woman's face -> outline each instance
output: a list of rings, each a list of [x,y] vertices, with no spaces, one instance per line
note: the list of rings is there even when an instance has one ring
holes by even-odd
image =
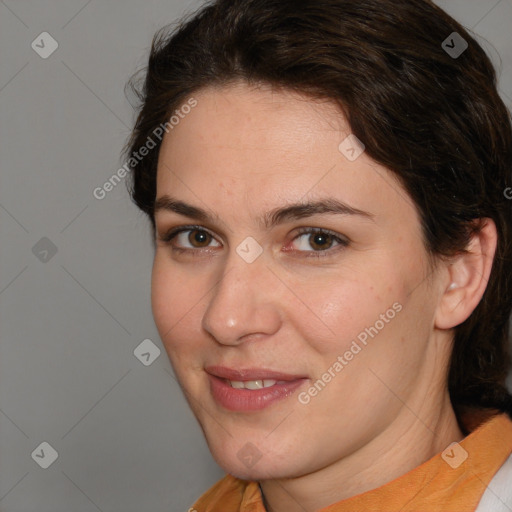
[[[421,411],[432,380],[443,372],[443,362],[429,356],[439,289],[431,272],[421,237],[420,220],[411,200],[389,171],[372,161],[364,151],[357,159],[358,149],[347,137],[351,131],[338,110],[331,104],[265,88],[256,89],[240,84],[217,89],[207,88],[194,95],[197,105],[165,136],[159,156],[156,218],[157,238],[164,238],[172,229],[184,230],[169,241],[157,240],[152,279],[152,308],[157,327],[185,395],[203,430],[214,457],[225,470],[241,478],[256,479],[299,476],[329,466],[382,436],[406,408]],[[187,204],[193,209],[176,208],[178,202]],[[195,215],[201,209],[208,217]]]

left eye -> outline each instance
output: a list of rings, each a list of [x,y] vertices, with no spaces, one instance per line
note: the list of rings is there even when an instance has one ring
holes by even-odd
[[[298,250],[304,252],[325,252],[331,248],[335,242],[338,246],[345,247],[348,245],[348,241],[339,236],[331,231],[318,228],[308,228],[301,231],[294,239],[294,241],[302,239],[302,240],[299,244]],[[307,248],[308,245],[314,249],[313,251],[308,251]]]

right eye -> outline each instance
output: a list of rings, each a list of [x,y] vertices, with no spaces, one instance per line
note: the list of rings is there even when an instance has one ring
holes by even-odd
[[[166,244],[170,245],[173,251],[181,252],[197,252],[197,249],[205,248],[209,248],[212,240],[217,242],[211,233],[200,226],[183,226],[181,227],[172,229],[161,237],[160,240]],[[220,247],[221,245],[217,243],[216,247]],[[188,242],[189,246],[186,245]]]

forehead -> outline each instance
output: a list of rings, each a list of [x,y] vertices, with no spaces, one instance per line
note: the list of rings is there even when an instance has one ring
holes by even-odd
[[[192,153],[188,152],[187,161],[216,157],[223,159],[222,169],[230,170],[240,157],[245,163],[243,167],[250,166],[247,155],[257,158],[258,164],[265,163],[270,175],[272,170],[285,169],[288,162],[298,160],[307,155],[312,159],[322,160],[318,151],[321,146],[338,148],[336,142],[344,133],[348,136],[350,129],[343,116],[332,102],[315,100],[289,91],[275,91],[270,86],[252,87],[240,83],[220,88],[206,88],[193,95],[198,105],[187,115],[164,137],[159,160],[177,159],[184,154],[180,149],[184,144],[197,150]],[[320,139],[323,135],[331,135],[322,142]],[[301,168],[294,163],[293,169]],[[265,172],[260,164],[259,171]]]
[[[268,209],[284,202],[295,202],[299,200],[334,196],[362,210],[376,210],[396,207],[397,199],[409,201],[408,196],[390,171],[379,165],[363,152],[358,158],[352,161],[339,149],[350,134],[350,128],[340,109],[332,102],[317,100],[288,91],[275,91],[270,86],[255,88],[241,83],[232,86],[203,89],[193,95],[198,104],[164,137],[159,156],[157,182],[157,199],[165,193],[194,204],[207,203],[212,209],[259,207],[263,202]]]

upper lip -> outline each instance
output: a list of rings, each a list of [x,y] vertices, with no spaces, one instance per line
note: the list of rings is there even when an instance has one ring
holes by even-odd
[[[307,378],[303,375],[289,374],[264,368],[239,368],[235,369],[222,366],[210,366],[205,367],[205,371],[211,375],[233,381],[264,380],[291,381]]]

